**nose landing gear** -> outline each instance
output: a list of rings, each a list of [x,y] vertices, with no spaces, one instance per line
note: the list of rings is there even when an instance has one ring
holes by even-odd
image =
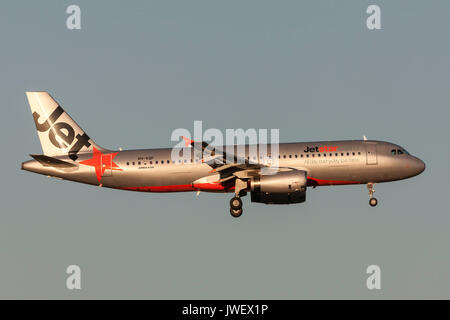
[[[373,207],[375,207],[377,205],[378,201],[374,196],[373,198],[374,188],[374,183],[368,183],[367,185],[369,196],[369,205]]]

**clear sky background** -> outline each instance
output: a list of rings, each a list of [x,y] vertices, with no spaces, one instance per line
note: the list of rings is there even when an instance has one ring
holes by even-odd
[[[173,298],[180,299],[417,298],[450,298],[450,214],[448,208],[449,169],[450,19],[450,1],[204,1],[3,1],[0,17],[1,180],[0,185],[0,298]],[[426,162],[426,171],[416,178],[376,186],[377,208],[370,208],[365,185],[308,189],[307,203],[285,206],[268,206],[244,200],[244,215],[234,220],[228,212],[230,195],[201,193],[155,194],[118,191],[57,180],[20,170],[20,163],[41,150],[25,94],[29,90],[48,90],[97,143],[108,148],[144,148],[174,146],[169,137],[175,128],[193,129],[193,120],[202,120],[205,128],[280,128],[280,142],[371,138],[397,143]],[[82,272],[82,290],[73,292],[65,288],[67,265],[78,264]],[[366,8],[370,3],[381,6],[382,30],[370,32],[366,27]],[[373,264],[382,267],[382,290],[369,291],[366,287],[366,267]],[[67,6],[74,3],[81,6],[82,30],[66,30]]]

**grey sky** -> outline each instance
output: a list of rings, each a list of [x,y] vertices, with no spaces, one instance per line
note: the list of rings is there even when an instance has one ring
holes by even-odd
[[[76,1],[82,12],[82,30],[69,32],[65,26],[67,1],[4,1],[0,15],[1,60],[0,93],[3,114],[0,139],[2,147],[0,237],[0,298],[290,298],[450,298],[450,276],[448,191],[449,171],[449,102],[450,44],[448,40],[450,2],[439,1]],[[28,154],[42,152],[24,91],[47,89],[98,144],[110,148],[143,148],[171,146],[170,135],[175,128],[193,129],[193,120],[202,120],[205,128],[279,128],[281,142],[338,139],[360,139],[362,135],[399,144],[426,162],[427,170],[417,178],[375,186],[379,207],[369,208],[366,186],[323,187],[308,191],[306,204],[283,206],[251,204],[248,197],[244,199],[245,212],[241,218],[232,220],[227,209],[230,195],[201,193],[157,194],[122,192],[51,179],[19,170],[21,162],[29,159]],[[65,268],[72,263],[82,268],[82,290],[74,293],[65,289]],[[369,31],[365,26],[367,5],[379,4],[382,11],[382,31]],[[382,269],[382,291],[366,290],[366,266],[377,263]]]

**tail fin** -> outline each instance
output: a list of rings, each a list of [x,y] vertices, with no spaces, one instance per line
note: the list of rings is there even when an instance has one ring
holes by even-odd
[[[80,152],[92,152],[94,147],[99,150],[104,150],[94,143],[89,137],[47,92],[26,92],[27,97],[29,102],[38,134],[44,154],[48,156],[68,155],[74,161],[78,158],[77,154]]]

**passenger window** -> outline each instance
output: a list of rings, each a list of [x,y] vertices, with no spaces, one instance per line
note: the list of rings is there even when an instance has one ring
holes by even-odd
[[[392,155],[396,155],[396,150],[394,149],[392,149],[391,152]]]
[[[397,152],[398,156],[399,155],[403,154],[402,150],[398,149]]]

